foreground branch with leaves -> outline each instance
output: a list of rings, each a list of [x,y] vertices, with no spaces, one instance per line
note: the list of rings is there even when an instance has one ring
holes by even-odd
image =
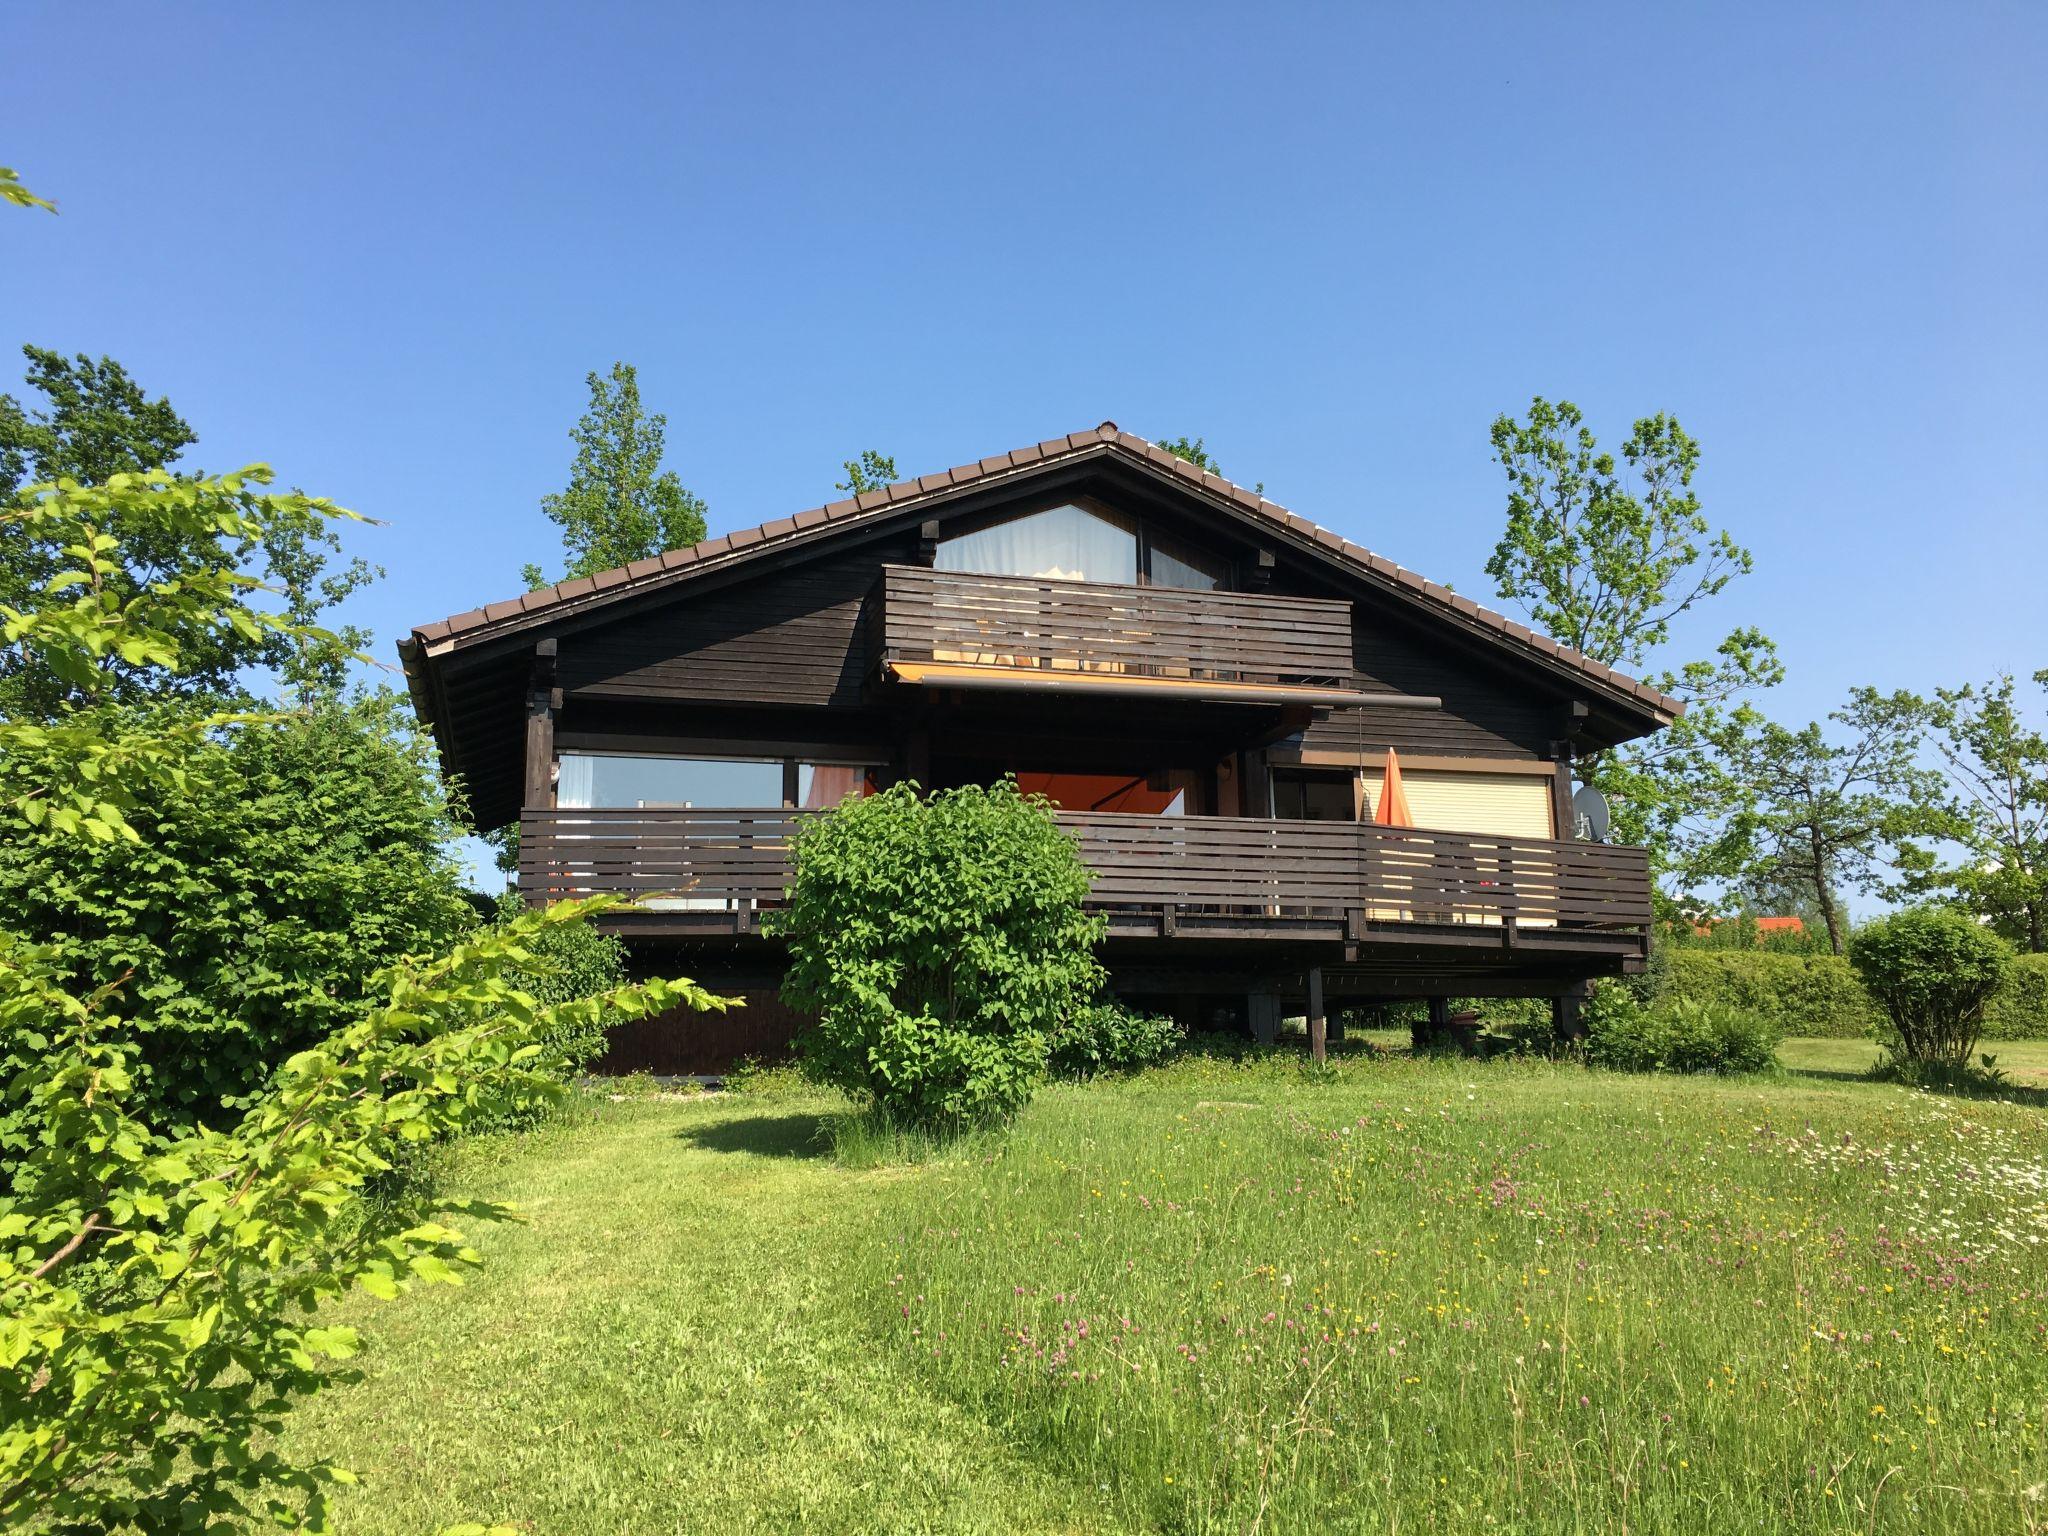
[[[59,951],[0,929],[0,1057],[18,1064],[0,1095],[0,1121],[13,1120],[22,1151],[0,1170],[0,1528],[36,1532],[212,1530],[245,1518],[323,1530],[329,1489],[350,1475],[325,1460],[292,1460],[271,1440],[294,1402],[339,1377],[361,1342],[352,1329],[319,1325],[319,1305],[356,1288],[387,1299],[414,1285],[456,1282],[478,1254],[442,1217],[506,1218],[503,1206],[447,1203],[395,1174],[406,1148],[529,1115],[562,1092],[568,1044],[615,1020],[727,1005],[688,980],[657,980],[543,1007],[528,989],[552,934],[587,917],[597,904],[561,904],[480,933],[442,956],[390,967],[366,1013],[284,1063],[225,1130],[201,1122],[167,1129],[138,1114],[130,973],[68,982]],[[225,560],[203,557],[134,585],[107,578],[132,569],[136,542],[206,551],[259,541],[283,520],[347,515],[322,501],[270,493],[261,466],[225,478],[177,480],[161,472],[33,486],[0,514],[5,533],[45,554],[50,574],[19,602],[0,603],[0,662],[50,684],[51,716],[0,718],[0,756],[33,752],[45,775],[0,799],[0,838],[136,840],[135,810],[216,760],[198,747],[227,734],[268,729],[282,717],[246,710],[186,720],[169,732],[100,702],[110,657],[170,688],[222,634],[275,635],[314,649],[339,643],[289,611],[259,607],[260,584]]]

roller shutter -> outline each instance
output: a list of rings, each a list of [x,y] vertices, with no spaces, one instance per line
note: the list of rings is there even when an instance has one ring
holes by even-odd
[[[1552,781],[1548,774],[1493,773],[1403,768],[1402,781],[1416,826],[1469,834],[1554,839]],[[1383,775],[1377,768],[1365,771],[1365,814],[1369,819],[1377,807]]]

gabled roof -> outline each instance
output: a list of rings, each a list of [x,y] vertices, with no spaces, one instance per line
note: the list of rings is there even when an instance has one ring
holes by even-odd
[[[587,577],[571,580],[415,628],[402,652],[437,656],[658,590],[776,549],[889,517],[970,486],[977,489],[1089,458],[1122,458],[1164,472],[1194,492],[1253,516],[1383,589],[1433,609],[1511,650],[1580,674],[1597,689],[1667,722],[1684,711],[1682,702],[1457,594],[1152,443],[1106,422],[1094,429],[908,480]]]

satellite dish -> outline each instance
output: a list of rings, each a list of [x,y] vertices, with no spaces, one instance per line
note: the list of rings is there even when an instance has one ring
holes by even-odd
[[[1607,842],[1611,822],[1610,811],[1604,796],[1598,789],[1590,785],[1581,785],[1574,795],[1572,803],[1575,824],[1574,833],[1577,840],[1601,843]]]

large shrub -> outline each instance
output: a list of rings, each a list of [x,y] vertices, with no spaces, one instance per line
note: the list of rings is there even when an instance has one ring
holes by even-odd
[[[1588,1010],[1587,1060],[1616,1070],[1685,1073],[1752,1073],[1770,1070],[1776,1063],[1776,1050],[1781,1037],[1770,1021],[1725,1003],[1675,999],[1647,1008],[1616,1002],[1601,1010]]]
[[[1179,1024],[1171,1017],[1141,1013],[1115,998],[1104,998],[1077,1009],[1055,1026],[1049,1042],[1048,1066],[1062,1076],[1088,1077],[1104,1072],[1132,1071],[1159,1063],[1178,1049],[1186,1037]]]
[[[70,836],[48,823],[0,836],[0,877],[9,929],[52,950],[63,982],[86,990],[123,978],[125,1025],[139,1045],[134,1109],[158,1124],[220,1118],[224,1104],[256,1090],[282,1060],[364,1013],[375,973],[405,954],[439,948],[474,924],[460,867],[446,849],[456,825],[428,755],[397,696],[383,690],[350,700],[330,699],[243,729],[207,728],[197,706],[87,709],[71,717],[71,729],[165,734],[179,741],[180,770],[127,812],[135,836]],[[59,772],[69,738],[57,734],[18,745],[0,765],[0,801],[32,794]]]
[[[1863,926],[1852,935],[1848,957],[1886,1021],[1879,1035],[1905,1062],[1960,1066],[1967,1063],[1975,1050],[1989,1005],[2012,969],[2011,949],[2002,939],[1953,909],[1930,907],[1900,911]]]
[[[808,821],[792,838],[794,869],[787,907],[776,922],[791,944],[783,998],[819,1020],[797,1043],[813,1073],[905,1122],[944,1128],[1002,1116],[1023,1103],[1044,1072],[1051,1033],[1098,992],[1104,974],[1093,953],[1101,925],[1081,910],[1090,875],[1045,805],[1006,782],[989,789],[970,787],[923,796],[906,783]]]

